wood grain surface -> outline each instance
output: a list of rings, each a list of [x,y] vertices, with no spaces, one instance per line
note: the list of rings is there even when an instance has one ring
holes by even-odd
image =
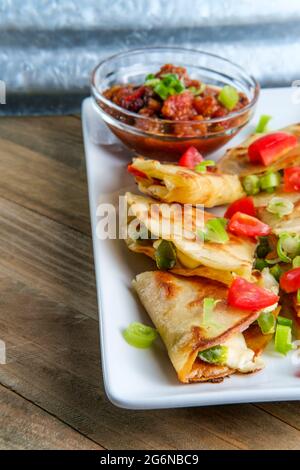
[[[6,342],[7,363],[0,366],[0,449],[39,449],[296,449],[300,448],[300,407],[298,402],[238,405],[172,410],[146,411],[131,411],[118,409],[107,400],[103,386],[99,349],[97,310],[84,158],[80,120],[77,116],[59,117],[0,118],[0,339]]]

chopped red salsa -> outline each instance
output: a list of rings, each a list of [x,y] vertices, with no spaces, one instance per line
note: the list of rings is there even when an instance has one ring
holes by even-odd
[[[191,79],[184,67],[180,67],[170,64],[166,64],[155,74],[149,74],[142,85],[129,84],[112,86],[103,93],[106,98],[122,108],[140,115],[153,118],[153,123],[142,124],[140,120],[136,123],[138,127],[144,126],[144,130],[159,133],[159,119],[179,122],[172,127],[172,133],[178,136],[191,136],[204,135],[208,132],[207,123],[203,123],[204,120],[223,117],[246,106],[249,102],[244,93],[239,92],[231,86],[226,86],[222,89],[213,85],[205,84],[199,80]],[[209,130],[221,131],[233,124],[228,121],[216,124],[216,129],[209,128]],[[196,123],[192,125],[180,121],[193,121]]]

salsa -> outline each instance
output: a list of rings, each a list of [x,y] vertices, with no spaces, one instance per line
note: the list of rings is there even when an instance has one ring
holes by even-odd
[[[222,88],[207,84],[189,77],[187,70],[183,67],[166,64],[155,74],[149,74],[141,85],[128,84],[124,85],[115,85],[105,91],[103,96],[125,110],[150,118],[150,120],[137,119],[136,126],[146,131],[158,134],[166,132],[161,132],[160,121],[166,120],[175,122],[170,127],[170,134],[179,137],[189,137],[204,136],[209,132],[220,132],[232,126],[233,122],[229,120],[208,124],[207,120],[224,117],[245,107],[250,102],[245,94],[238,91],[233,87],[227,85]]]

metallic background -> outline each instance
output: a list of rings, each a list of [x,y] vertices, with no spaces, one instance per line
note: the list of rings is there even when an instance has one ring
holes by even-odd
[[[103,58],[121,50],[145,45],[177,45],[197,48],[217,53],[235,61],[254,74],[263,86],[289,86],[293,80],[300,79],[300,0],[88,0],[0,0],[0,80],[6,81],[7,93],[7,105],[0,105],[0,114],[29,113],[70,112],[78,111],[81,99],[89,93],[89,77],[92,69]]]

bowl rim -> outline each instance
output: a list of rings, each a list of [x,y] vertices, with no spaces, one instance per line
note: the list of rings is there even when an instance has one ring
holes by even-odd
[[[127,116],[140,119],[149,122],[157,123],[157,118],[153,118],[136,113],[125,109],[106,98],[102,93],[98,91],[95,81],[97,71],[106,63],[115,59],[141,53],[150,50],[158,51],[165,50],[200,54],[224,61],[240,70],[247,78],[247,79],[253,83],[254,93],[253,97],[247,105],[239,110],[232,112],[231,111],[227,116],[201,120],[201,124],[211,124],[223,122],[241,115],[252,109],[257,102],[260,92],[260,87],[259,83],[253,75],[248,73],[242,66],[232,61],[217,54],[198,49],[180,47],[178,46],[146,46],[140,48],[130,49],[112,55],[99,62],[92,72],[90,82],[90,86],[93,98],[97,107],[101,108],[96,101],[98,100],[102,102],[110,108],[122,113]],[[171,124],[180,122],[180,124],[193,125],[197,124],[197,122],[192,120],[182,120],[178,121],[158,118],[160,123]],[[105,110],[101,109],[106,115]],[[114,117],[114,119],[118,121],[118,119]]]

